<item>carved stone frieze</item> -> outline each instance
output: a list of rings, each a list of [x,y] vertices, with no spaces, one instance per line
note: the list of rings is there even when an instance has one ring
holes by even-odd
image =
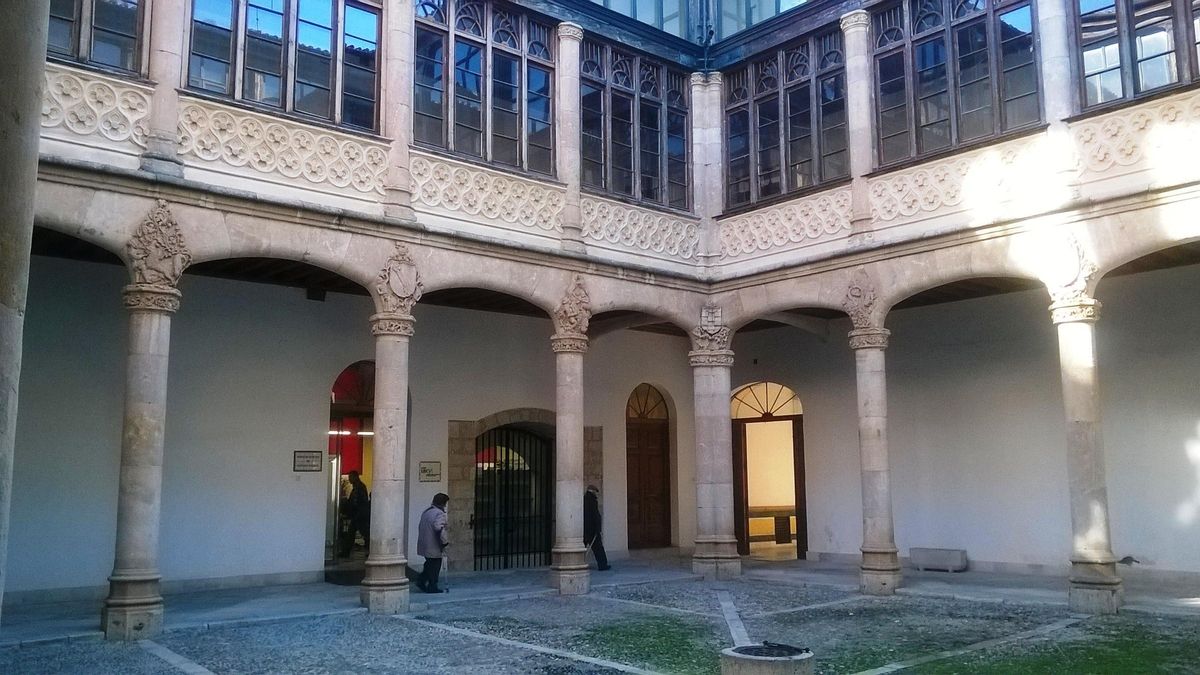
[[[122,293],[123,304],[128,310],[170,313],[174,313],[180,308],[181,294],[175,287],[153,284],[135,283],[124,287]]]
[[[593,240],[689,260],[695,256],[699,240],[698,226],[694,220],[617,202],[585,195],[581,200],[583,236]]]
[[[734,363],[734,352],[731,350],[700,351],[689,351],[689,364],[693,367],[732,367]]]
[[[856,271],[843,300],[843,308],[850,318],[855,328],[860,330],[874,328],[873,312],[876,301],[876,294],[874,283],[862,268]]]
[[[184,270],[190,263],[192,258],[182,234],[170,211],[168,203],[164,199],[159,199],[135,232],[127,244],[128,261],[135,284],[171,287],[176,286]]]
[[[1174,169],[1185,169],[1194,166],[1194,154],[1200,142],[1200,95],[1193,92],[1162,99],[1140,106],[1085,120],[1071,124],[1070,131],[1076,150],[1080,170],[1085,174],[1119,173],[1126,169],[1136,170],[1150,153],[1157,162],[1166,162]],[[1171,163],[1168,158],[1173,155],[1179,159]],[[1189,176],[1180,176],[1180,180],[1189,180]]]
[[[852,350],[867,349],[885,349],[888,345],[888,341],[890,334],[889,330],[881,328],[852,329],[848,334],[849,344]]]
[[[98,135],[109,141],[132,144],[144,148],[148,129],[150,89],[87,72],[70,69],[49,62],[45,68],[41,127],[46,128],[63,128],[82,136]]]
[[[235,167],[247,167],[256,171],[306,183],[352,189],[357,192],[383,194],[387,168],[387,145],[381,142],[377,143],[299,123],[291,120],[248,112],[205,101],[186,100],[182,102],[179,128],[181,157],[193,157],[209,162],[219,162]]]
[[[370,316],[372,334],[376,336],[385,335],[394,335],[410,337],[414,334],[415,319],[410,314],[391,312],[381,312]]]
[[[387,314],[411,315],[413,306],[421,299],[423,287],[418,270],[408,249],[403,243],[397,242],[392,253],[377,277],[375,284],[375,289],[382,315]]]
[[[576,274],[554,313],[556,335],[569,336],[585,336],[587,332],[591,315],[590,297],[586,289],[581,275]]]
[[[721,257],[731,258],[760,251],[766,251],[796,245],[806,245],[849,235],[851,228],[851,194],[849,188],[840,188],[818,193],[722,220],[719,224]]]
[[[478,167],[413,153],[411,161],[411,171],[414,208],[418,210],[442,210],[490,220],[498,224],[516,225],[548,232],[562,232],[562,214],[565,201],[563,188]]]

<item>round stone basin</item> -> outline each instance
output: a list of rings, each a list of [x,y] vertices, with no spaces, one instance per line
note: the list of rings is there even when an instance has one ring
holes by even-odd
[[[759,645],[746,645],[722,650],[720,658],[722,675],[794,674],[810,675],[814,672],[813,655],[810,650],[776,643],[764,643]]]

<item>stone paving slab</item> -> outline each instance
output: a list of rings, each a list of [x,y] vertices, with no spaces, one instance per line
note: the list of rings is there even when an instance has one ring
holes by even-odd
[[[58,642],[50,644],[0,648],[0,672],[25,675],[59,674],[66,675],[101,675],[111,673],[126,675],[159,675],[172,670],[164,662],[133,643],[117,644],[95,640],[84,642]]]
[[[855,593],[841,588],[819,585],[783,585],[749,579],[715,583],[701,583],[695,580],[683,580],[636,586],[623,586],[600,590],[596,593],[601,596],[717,615],[722,611],[715,591],[724,590],[729,592],[736,607],[743,618],[764,613],[835,601],[853,597]]]

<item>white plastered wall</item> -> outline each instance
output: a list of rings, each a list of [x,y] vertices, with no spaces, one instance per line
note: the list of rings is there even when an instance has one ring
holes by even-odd
[[[1069,558],[1070,533],[1063,417],[1055,335],[1044,292],[1034,291],[894,312],[887,321],[893,335],[887,352],[890,454],[897,543],[903,557],[911,546],[964,547],[974,561],[1008,570],[1064,572]],[[1200,265],[1105,280],[1098,291],[1105,308],[1097,329],[1109,497],[1115,555],[1132,555],[1145,563],[1133,572],[1200,572],[1200,385],[1200,305],[1188,301],[1200,288]],[[841,320],[827,343],[790,327],[737,335],[734,386],[769,379],[795,388],[804,405],[809,526],[811,552],[856,555],[861,544],[861,507],[853,356],[843,336],[848,325]]]
[[[316,578],[323,565],[326,474],[292,472],[292,451],[325,449],[330,385],[344,366],[374,356],[367,318],[373,310],[369,299],[330,293],[324,302],[308,301],[300,289],[187,276],[181,285],[183,305],[173,319],[159,566],[167,584],[205,579],[244,583]],[[126,318],[119,296],[127,274],[118,266],[33,258],[9,555],[8,591],[103,588],[112,566],[123,402]],[[409,465],[409,522],[446,483],[417,483],[418,461],[446,461],[448,419],[478,419],[503,410],[524,407],[554,408],[554,356],[549,346],[550,320],[418,305],[416,333],[411,344],[412,426]],[[694,536],[691,380],[684,338],[626,331],[595,339],[585,361],[585,424],[604,426],[606,540],[616,553],[625,548],[625,403],[636,384],[649,380],[673,399],[677,416],[679,532],[674,535],[688,546]],[[415,533],[410,526],[410,558],[415,558]]]

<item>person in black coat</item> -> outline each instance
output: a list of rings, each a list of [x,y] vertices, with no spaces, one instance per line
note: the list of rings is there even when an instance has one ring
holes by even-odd
[[[598,487],[589,484],[584,496],[584,543],[589,546],[597,561],[598,570],[602,571],[610,569],[602,539],[602,520],[598,500]]]
[[[351,491],[345,502],[344,515],[349,522],[348,535],[342,543],[342,557],[349,557],[357,534],[361,534],[369,552],[370,530],[370,500],[368,491],[358,472],[351,470],[348,475]]]

